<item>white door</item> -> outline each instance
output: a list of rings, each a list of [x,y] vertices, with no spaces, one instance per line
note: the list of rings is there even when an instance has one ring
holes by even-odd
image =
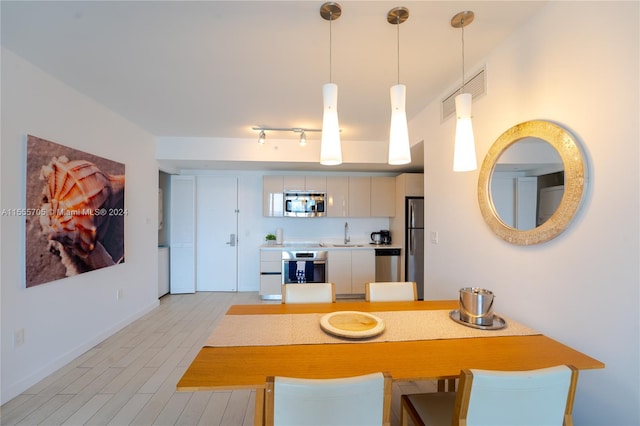
[[[515,227],[519,230],[530,230],[536,228],[537,198],[537,177],[518,177],[516,181],[516,214]]]
[[[237,177],[217,176],[197,176],[197,239],[196,262],[197,291],[237,291],[238,287],[237,280],[237,248],[238,210],[237,206],[238,192]]]
[[[196,284],[194,263],[195,257],[196,240],[195,215],[195,181],[193,176],[187,176],[173,175],[171,179],[171,204],[170,253],[170,290],[172,294],[189,293],[194,293]]]

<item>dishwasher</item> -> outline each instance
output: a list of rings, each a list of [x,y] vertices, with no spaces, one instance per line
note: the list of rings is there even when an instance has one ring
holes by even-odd
[[[395,282],[400,281],[400,260],[401,248],[375,248],[375,282]]]

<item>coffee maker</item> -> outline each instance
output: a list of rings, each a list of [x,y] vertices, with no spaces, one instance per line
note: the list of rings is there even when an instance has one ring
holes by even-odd
[[[391,238],[390,231],[388,230],[380,230],[379,232],[375,232],[371,233],[371,237],[372,243],[373,243],[377,245],[381,244],[386,245],[391,244]]]

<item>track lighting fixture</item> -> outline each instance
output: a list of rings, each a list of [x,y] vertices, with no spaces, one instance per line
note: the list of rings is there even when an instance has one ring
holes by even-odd
[[[252,130],[260,131],[258,141],[259,144],[264,144],[266,137],[266,131],[291,132],[300,133],[299,144],[304,147],[307,143],[306,132],[321,132],[321,129],[295,128],[266,127],[253,127]]]

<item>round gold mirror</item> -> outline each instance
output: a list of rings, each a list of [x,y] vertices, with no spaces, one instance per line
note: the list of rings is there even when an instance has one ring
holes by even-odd
[[[537,244],[553,239],[566,229],[579,207],[583,197],[585,182],[585,166],[580,148],[571,134],[561,127],[548,121],[534,120],[518,124],[504,132],[492,145],[482,164],[478,184],[478,199],[483,218],[495,234],[509,243],[521,245]]]

